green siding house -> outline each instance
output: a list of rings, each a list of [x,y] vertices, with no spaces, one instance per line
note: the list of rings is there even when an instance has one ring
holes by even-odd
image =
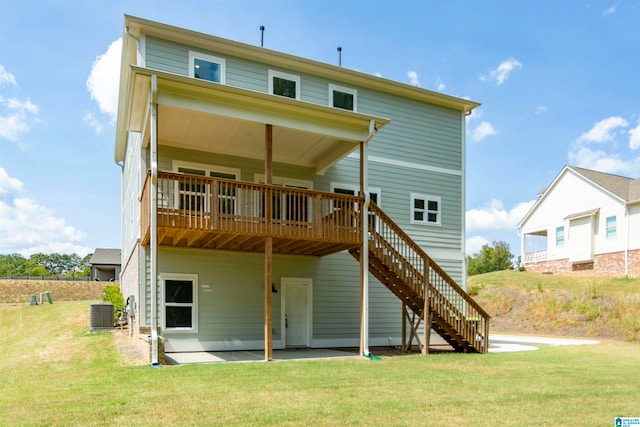
[[[368,354],[370,346],[419,344],[426,353],[431,331],[460,351],[487,352],[488,316],[463,290],[465,278],[464,236],[465,192],[465,117],[479,104],[336,66],[125,15],[115,158],[122,167],[122,293],[131,303],[130,320],[136,336],[149,337],[152,364],[165,352],[265,350],[265,359],[271,359],[273,349],[353,346]]]

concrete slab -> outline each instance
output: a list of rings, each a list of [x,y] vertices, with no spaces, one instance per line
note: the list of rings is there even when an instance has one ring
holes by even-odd
[[[255,351],[235,351],[213,352],[196,352],[174,353],[166,353],[165,358],[168,364],[176,365],[202,363],[239,362],[255,362],[264,361],[264,351],[259,350]],[[273,361],[313,360],[322,359],[336,359],[357,358],[361,357],[356,353],[327,349],[294,349],[290,350],[273,350]]]
[[[598,340],[569,338],[514,335],[500,334],[491,334],[489,337],[490,348],[488,353],[496,353],[513,352],[538,350],[539,345],[559,346],[576,345],[590,345],[599,344]]]

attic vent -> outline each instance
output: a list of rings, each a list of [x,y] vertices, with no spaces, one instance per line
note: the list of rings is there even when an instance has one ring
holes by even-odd
[[[114,322],[114,308],[113,304],[103,303],[96,303],[90,305],[90,331],[109,329],[113,328]]]

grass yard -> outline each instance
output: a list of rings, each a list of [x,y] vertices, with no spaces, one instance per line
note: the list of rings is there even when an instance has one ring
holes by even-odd
[[[126,366],[112,345],[113,337],[110,332],[88,334],[89,302],[64,302],[45,306],[0,306],[0,425],[285,425],[314,425],[333,426],[356,425],[487,425],[562,425],[601,426],[612,425],[616,416],[640,416],[640,347],[634,343],[609,341],[599,345],[568,347],[545,347],[533,352],[482,355],[446,354],[423,356],[418,355],[384,358],[379,361],[351,360],[193,365],[170,367]]]

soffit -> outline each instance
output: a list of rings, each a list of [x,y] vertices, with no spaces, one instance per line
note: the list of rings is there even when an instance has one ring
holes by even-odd
[[[143,132],[148,119],[148,104],[151,74],[158,75],[158,138],[160,144],[243,157],[264,158],[265,150],[265,124],[273,125],[273,161],[278,162],[313,167],[320,173],[357,148],[360,142],[366,139],[371,121],[375,123],[376,130],[382,128],[390,120],[372,116],[277,96],[133,66],[129,100],[128,131]]]

